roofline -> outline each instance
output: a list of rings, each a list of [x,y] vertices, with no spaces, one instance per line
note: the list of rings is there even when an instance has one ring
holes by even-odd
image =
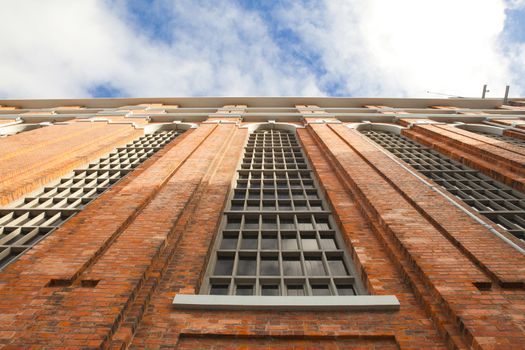
[[[350,108],[361,107],[365,105],[383,105],[396,108],[425,108],[430,106],[441,105],[463,108],[490,109],[500,107],[503,103],[502,98],[446,98],[442,99],[414,98],[364,98],[342,97],[150,97],[146,98],[93,98],[71,99],[10,99],[0,100],[0,105],[9,106],[14,106],[25,109],[51,108],[61,106],[74,106],[78,105],[90,108],[113,108],[122,106],[155,103],[159,103],[189,108],[216,107],[216,108],[231,104],[243,104],[249,107],[292,107],[298,104],[311,104],[326,108],[335,107],[346,107]],[[525,98],[513,98],[508,101],[525,100]]]

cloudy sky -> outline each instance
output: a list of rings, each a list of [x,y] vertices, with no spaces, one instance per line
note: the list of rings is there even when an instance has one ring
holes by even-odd
[[[137,96],[302,95],[414,97],[438,97],[426,91],[463,96],[479,96],[484,83],[489,85],[489,98],[502,96],[506,83],[511,86],[511,96],[525,96],[525,0],[250,0],[208,0],[3,0],[0,15],[0,98],[60,98]]]

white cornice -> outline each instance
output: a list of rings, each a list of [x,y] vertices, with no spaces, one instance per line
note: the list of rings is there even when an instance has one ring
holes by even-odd
[[[158,98],[113,98],[81,99],[22,99],[0,100],[0,105],[17,107],[27,109],[49,108],[61,106],[84,106],[90,108],[112,108],[133,105],[153,103],[160,103],[170,105],[177,105],[184,108],[218,108],[225,105],[238,104],[243,104],[249,107],[293,107],[297,105],[316,105],[323,108],[337,107],[358,108],[367,105],[383,105],[396,108],[425,108],[429,106],[442,105],[464,108],[490,109],[502,106],[502,99],[459,98],[441,99],[411,98],[360,98],[338,97],[163,97]],[[509,99],[512,101],[521,99]]]

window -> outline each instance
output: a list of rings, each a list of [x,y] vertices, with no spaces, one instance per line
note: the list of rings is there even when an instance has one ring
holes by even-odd
[[[279,130],[259,130],[250,135],[228,209],[224,214],[224,218],[200,294],[225,295],[300,296],[307,295],[320,296],[357,294],[356,290],[363,290],[356,285],[353,270],[328,208],[320,196],[311,170],[293,133]]]
[[[403,136],[380,131],[369,130],[362,133],[414,168],[440,185],[471,207],[476,211],[519,239],[525,240],[525,195],[499,182],[494,180],[480,172],[450,159],[431,149],[421,145]]]
[[[68,219],[76,214],[87,204],[96,198],[169,142],[182,133],[179,131],[171,130],[145,135],[90,164],[85,168],[75,170],[70,175],[58,180],[54,184],[46,186],[35,195],[29,196],[13,203],[11,209],[0,209],[0,269],[4,267],[57,228]]]

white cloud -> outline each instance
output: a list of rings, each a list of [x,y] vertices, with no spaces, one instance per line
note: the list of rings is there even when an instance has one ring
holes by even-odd
[[[315,95],[334,93],[367,96],[426,96],[426,90],[463,95],[479,95],[483,84],[488,82],[491,96],[501,95],[505,84],[511,83],[511,92],[525,94],[525,87],[521,81],[525,59],[525,45],[509,43],[504,35],[505,9],[525,6],[525,0],[346,0],[331,0],[293,3],[280,12],[275,22],[265,23],[257,12],[249,11],[227,1],[157,0],[155,6],[163,11],[161,19],[167,21],[163,27],[169,40],[156,40],[140,29],[126,11],[126,0],[86,0],[80,1],[58,0],[3,0],[0,16],[0,98],[87,97],[94,86],[108,84],[128,95],[139,96],[224,95]],[[288,47],[281,47],[271,35],[271,26],[287,29],[298,35],[302,42],[296,49],[318,57],[319,66],[313,66],[287,53]]]
[[[505,0],[506,7],[512,9],[525,8],[525,0]]]
[[[492,96],[502,95],[506,84],[511,84],[511,92],[523,94],[525,90],[514,69],[523,65],[525,61],[516,62],[517,57],[523,57],[523,47],[513,46],[512,54],[503,54],[506,43],[501,41],[505,18],[505,9],[509,6],[517,7],[522,0],[514,0],[513,5],[502,0],[440,0],[432,1],[410,0],[326,0],[321,7],[308,8],[297,2],[288,11],[281,13],[282,19],[296,29],[306,46],[319,54],[327,71],[321,81],[339,81],[343,92],[360,95],[415,96],[427,96],[427,90],[457,95],[480,96],[483,83],[488,83]]]
[[[171,2],[170,6],[191,15],[191,27],[179,28],[174,42],[168,43],[152,40],[133,29],[124,19],[121,6],[111,6],[107,1],[31,0],[3,0],[0,16],[0,96],[29,98],[70,97],[87,96],[92,86],[109,83],[127,95],[140,96],[219,95],[253,95],[268,94],[281,95],[304,94],[320,94],[312,74],[302,66],[296,72],[280,62],[280,50],[271,40],[264,24],[256,15],[243,13],[241,9],[226,2],[217,2],[212,6],[203,7],[188,1]]]

